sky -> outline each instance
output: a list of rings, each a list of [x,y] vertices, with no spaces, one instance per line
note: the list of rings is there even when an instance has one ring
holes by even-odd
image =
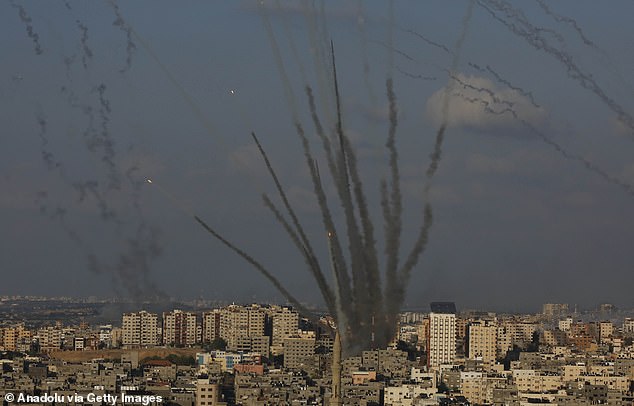
[[[449,300],[460,308],[506,311],[537,311],[544,302],[563,302],[587,308],[605,302],[632,309],[634,278],[634,103],[633,2],[623,0],[601,5],[594,1],[328,1],[138,2],[10,1],[0,3],[0,121],[2,128],[0,139],[0,295],[202,298],[242,302],[285,302],[283,295],[254,268],[203,229],[194,219],[196,215],[260,262],[300,301],[321,306],[321,295],[299,252],[261,198],[264,192],[281,208],[280,198],[250,132],[256,132],[325,270],[329,267],[328,242],[295,122],[301,122],[315,156],[339,233],[345,233],[342,211],[311,116],[306,85],[314,91],[317,113],[328,135],[337,127],[330,43],[334,49],[341,106],[342,128],[355,150],[382,263],[385,249],[380,183],[391,178],[387,142],[390,123],[386,81],[392,79],[398,114],[396,137],[403,205],[401,261],[407,256],[421,227],[424,203],[430,203],[434,215],[427,246],[407,282],[406,308],[425,308],[430,301]],[[426,176],[441,128],[445,128],[435,174]]]

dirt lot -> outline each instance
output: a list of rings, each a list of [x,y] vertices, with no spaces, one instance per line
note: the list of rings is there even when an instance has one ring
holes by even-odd
[[[49,354],[52,359],[63,360],[69,362],[78,362],[89,361],[96,358],[113,359],[119,360],[121,358],[121,354],[132,351],[139,351],[139,360],[149,357],[156,356],[163,358],[171,354],[175,354],[179,356],[194,356],[198,352],[202,352],[202,348],[145,348],[131,350],[115,349],[88,351],[57,351]]]

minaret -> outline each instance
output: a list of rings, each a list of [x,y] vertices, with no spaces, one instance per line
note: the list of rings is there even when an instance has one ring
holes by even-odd
[[[341,391],[341,343],[339,331],[337,331],[333,348],[332,373],[332,383],[331,396],[329,404],[331,406],[342,406]]]

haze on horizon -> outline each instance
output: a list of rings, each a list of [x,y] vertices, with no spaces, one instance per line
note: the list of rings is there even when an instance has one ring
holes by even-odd
[[[310,304],[322,301],[311,276],[283,230],[262,203],[260,194],[276,190],[249,133],[256,131],[327,270],[328,250],[310,180],[291,118],[294,107],[318,150],[304,89],[306,82],[315,90],[321,119],[332,129],[328,78],[322,75],[328,57],[319,46],[332,38],[336,53],[344,126],[356,149],[372,216],[382,218],[378,183],[390,173],[385,145],[390,121],[384,80],[392,75],[399,114],[396,142],[401,168],[404,213],[402,246],[405,253],[413,244],[422,213],[425,176],[438,128],[447,121],[441,159],[429,192],[435,215],[426,251],[411,275],[405,307],[423,307],[432,300],[454,300],[460,307],[510,311],[537,310],[542,302],[563,302],[588,307],[607,301],[624,308],[633,308],[634,174],[634,100],[632,2],[611,2],[609,7],[589,1],[533,1],[393,2],[393,19],[388,2],[297,2],[271,1],[209,2],[179,8],[168,2],[59,2],[9,1],[0,5],[0,42],[6,53],[0,68],[0,158],[1,294],[199,297],[241,301],[284,301],[272,285],[236,255],[208,236],[192,218],[196,214],[267,266],[294,294]],[[279,69],[282,61],[295,102],[291,107]],[[448,93],[447,116],[443,117],[443,96]],[[382,241],[381,222],[377,220],[377,240]]]

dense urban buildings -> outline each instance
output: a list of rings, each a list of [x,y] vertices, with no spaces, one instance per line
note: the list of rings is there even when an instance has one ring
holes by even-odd
[[[634,405],[634,314],[604,305],[586,313],[571,312],[566,305],[545,306],[539,314],[509,315],[478,311],[458,311],[452,302],[432,303],[429,312],[404,312],[400,317],[397,335],[387,348],[367,348],[359,355],[338,360],[331,316],[324,315],[319,323],[309,321],[288,306],[252,304],[223,306],[198,310],[171,309],[160,314],[145,310],[121,314],[120,324],[68,324],[58,321],[32,327],[30,321],[1,320],[0,327],[0,396],[15,394],[78,395],[88,404],[88,396],[130,396],[130,400],[151,404],[214,405],[509,405],[547,404],[552,405]]]

